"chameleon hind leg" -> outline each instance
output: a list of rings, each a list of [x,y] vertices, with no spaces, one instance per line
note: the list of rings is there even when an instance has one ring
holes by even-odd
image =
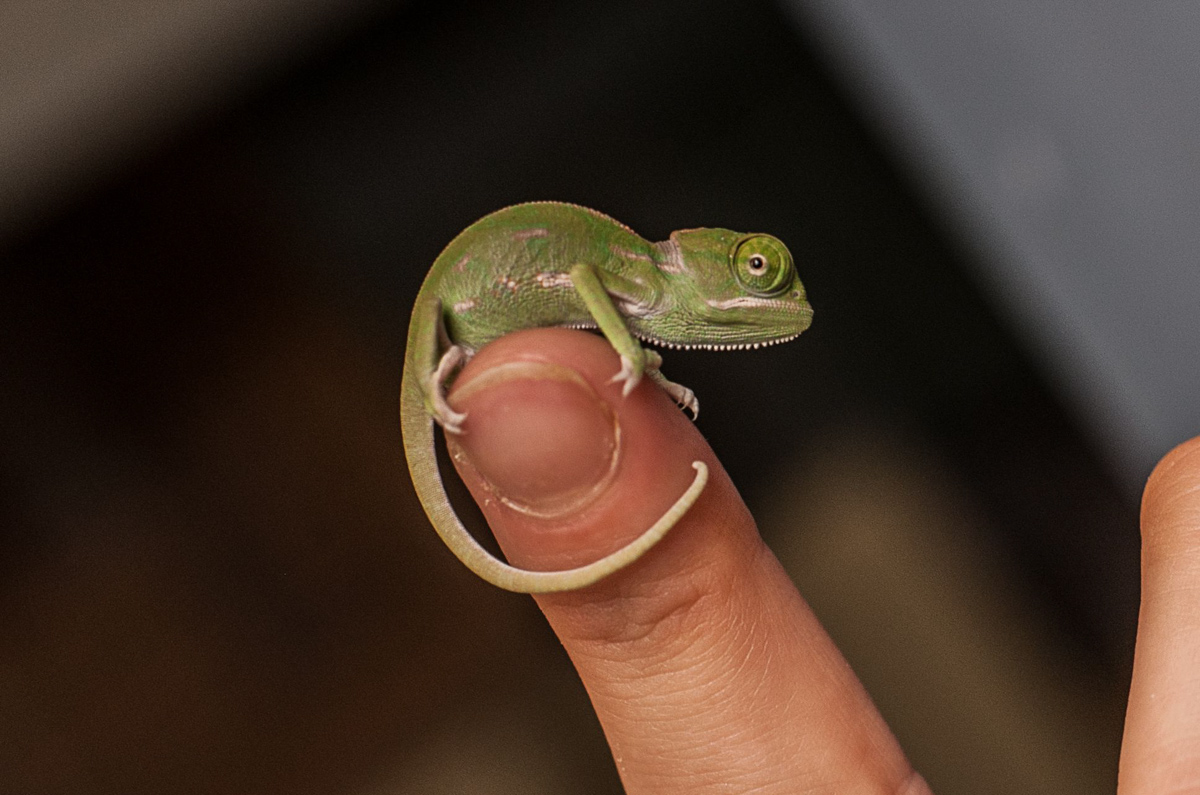
[[[647,349],[647,374],[674,400],[677,405],[691,413],[693,421],[698,418],[699,408],[698,400],[693,390],[687,387],[667,379],[660,370],[661,356],[653,351]],[[650,365],[651,356],[657,358],[658,364]]]
[[[471,358],[471,352],[462,346],[452,344],[443,354],[439,360],[437,366],[430,374],[425,384],[426,395],[430,404],[429,409],[431,416],[449,433],[462,434],[462,424],[467,418],[467,413],[455,411],[446,400],[446,385],[450,377]]]
[[[446,385],[450,379],[473,355],[473,351],[451,341],[445,324],[441,299],[434,299],[416,310],[421,316],[414,318],[414,325],[418,324],[425,330],[409,343],[417,348],[414,352],[415,367],[426,412],[449,433],[460,434],[467,414],[455,411],[446,400]]]

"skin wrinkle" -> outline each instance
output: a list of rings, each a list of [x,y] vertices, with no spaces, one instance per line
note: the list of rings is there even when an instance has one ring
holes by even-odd
[[[614,662],[607,661],[607,682],[595,685],[596,692],[608,695],[617,703],[640,703],[652,712],[667,713],[658,706],[670,707],[682,700],[679,695],[687,695],[689,702],[696,706],[681,717],[691,721],[711,708],[714,700],[711,696],[701,699],[695,697],[701,685],[710,681],[711,659],[713,655],[711,645],[706,644],[697,650],[692,648],[701,644],[702,639],[698,636],[667,658],[653,659],[634,657]]]
[[[725,719],[717,717],[726,714],[728,707],[750,704],[753,711],[770,710],[772,706],[755,697],[768,692],[774,657],[769,644],[759,644],[756,639],[763,635],[764,629],[755,623],[742,622],[741,629],[733,632],[727,650],[707,655],[694,668],[703,669],[714,663],[722,669],[721,660],[731,655],[740,656],[743,662],[734,672],[727,671],[717,679],[698,679],[715,683],[717,687],[705,700],[699,716],[685,714],[666,723],[654,725],[654,736],[684,758],[702,762],[701,771],[725,774],[745,768],[748,755],[755,750],[761,751],[761,758],[747,769],[746,775],[759,775],[763,769],[783,767],[774,756],[770,741],[759,728],[760,724],[751,718],[731,729]],[[763,672],[747,699],[738,673],[752,664]],[[678,690],[668,691],[656,687],[651,690],[665,703],[672,703]],[[697,717],[712,715],[712,719],[697,725]],[[768,655],[767,661],[755,660],[754,655]],[[798,700],[793,692],[788,704],[795,705]],[[762,786],[762,791],[771,791],[770,783]],[[794,793],[796,787],[789,785],[785,791]],[[680,744],[686,744],[686,753],[681,753]],[[704,739],[697,743],[697,733]],[[845,790],[826,789],[831,792],[840,792]],[[745,650],[737,650],[736,646],[745,646]],[[690,684],[681,689],[690,689]]]
[[[1166,499],[1160,499],[1152,517],[1151,526],[1146,529],[1145,536],[1147,541],[1157,541],[1164,535],[1171,537],[1179,533],[1189,540],[1200,536],[1200,507],[1189,504],[1198,502],[1196,496],[1200,491],[1200,483]]]
[[[716,592],[713,588],[700,586],[695,591],[689,590],[690,599],[683,601],[673,600],[670,607],[652,623],[640,625],[646,630],[636,637],[622,638],[614,648],[612,641],[603,638],[598,641],[605,662],[621,662],[617,657],[631,660],[632,682],[644,681],[652,675],[687,675],[689,670],[716,669],[717,678],[707,675],[686,678],[706,682],[737,681],[737,673],[730,671],[723,661],[730,659],[740,659],[739,671],[748,665],[756,648],[755,637],[761,633],[742,620],[743,613],[738,611],[726,631],[714,634],[712,621],[704,614],[721,615],[730,597]],[[661,654],[647,658],[640,648],[663,649]],[[647,597],[651,602],[662,597],[662,589],[655,589],[653,596]],[[693,662],[684,669],[677,664],[679,659],[689,659]],[[613,648],[620,650],[620,655],[612,655]],[[764,683],[758,683],[755,690],[760,689]],[[692,620],[699,613],[700,619]],[[656,686],[653,691],[662,691]]]
[[[724,715],[729,714],[729,706],[745,703],[740,682],[727,672],[717,678],[710,675],[709,668],[725,669],[726,652],[710,648],[693,664],[684,669],[664,673],[654,677],[641,677],[630,684],[653,711],[654,702],[672,704],[680,702],[679,693],[691,695],[698,683],[712,685],[702,699],[688,698],[697,708],[655,725],[654,732],[659,738],[675,736],[687,741],[686,746],[690,752],[687,756],[706,761],[714,755],[711,745],[715,743],[723,749],[736,749],[739,758],[744,758],[746,751],[758,744],[762,733],[753,719],[740,724],[732,734]],[[754,711],[770,708],[760,701],[754,705]],[[652,680],[657,678],[666,680],[660,683]],[[743,736],[752,742],[742,742]],[[698,743],[697,734],[703,739]]]
[[[752,691],[750,700],[754,702],[754,695],[760,695],[772,685],[773,668],[775,644],[755,645],[757,653],[768,655],[767,660],[754,660],[762,672],[762,676]],[[791,691],[785,707],[781,712],[784,717],[784,723],[790,725],[804,725],[803,713],[808,703],[802,703],[798,692]],[[869,741],[865,748],[860,749],[860,756],[866,761],[876,758],[876,753],[882,751]],[[761,635],[770,636],[769,621],[768,626],[761,628],[756,627],[751,630],[751,639]],[[755,707],[768,711],[772,710],[774,705],[764,705],[761,700]],[[841,712],[837,714],[843,719],[847,728],[854,722],[848,721],[846,713]],[[745,700],[745,694],[735,693],[739,702]],[[823,769],[821,764],[814,764],[811,769],[818,770]],[[854,735],[853,731],[845,730],[846,735]],[[746,664],[752,662],[748,657]],[[798,745],[807,745],[801,741]],[[838,789],[829,791],[846,791]]]
[[[684,652],[697,657],[694,665],[676,675],[663,674],[661,683],[637,676],[638,668],[628,672],[634,676],[619,689],[603,688],[618,698],[631,696],[644,702],[637,710],[613,716],[620,729],[612,733],[639,750],[634,759],[653,758],[656,749],[671,754],[689,769],[688,785],[670,791],[691,791],[723,781],[728,786],[730,775],[753,777],[760,791],[797,792],[796,782],[780,782],[778,788],[759,780],[765,770],[787,770],[787,754],[802,746],[820,747],[798,736],[794,749],[778,748],[756,727],[767,725],[750,715],[746,721],[730,727],[725,714],[747,711],[747,702],[736,676],[711,677],[708,672],[730,656],[740,656],[745,666],[756,663],[746,652],[762,655],[770,651],[770,645],[758,643],[757,639],[770,631],[772,621],[739,621],[721,635],[727,640],[702,652]],[[865,761],[854,768],[875,770],[873,775],[886,776],[865,787],[840,787],[826,781],[813,783],[809,791],[826,793],[865,792],[889,793],[913,775],[907,765],[900,771],[880,769],[870,763],[881,750],[876,742],[866,740],[850,756]],[[646,724],[644,715],[656,713],[655,702],[670,707],[680,702],[679,693],[687,697],[684,703],[700,703],[700,709]],[[764,678],[750,689],[757,694],[768,693],[772,663],[763,666]],[[696,682],[716,685],[701,699],[695,699],[691,691]],[[784,715],[802,714],[804,705],[794,694]],[[772,706],[750,698],[750,711],[770,710]],[[819,758],[806,767],[811,771],[826,769]],[[819,667],[839,667],[829,660],[818,660]],[[785,720],[786,725],[804,726],[805,720]],[[848,716],[840,712],[834,717],[849,726]],[[661,686],[682,677],[682,685],[670,687]],[[646,766],[633,765],[644,772]],[[646,786],[654,781],[638,781]]]
[[[728,669],[722,678],[728,680],[729,684],[727,688],[731,695],[736,693],[735,689],[742,684],[745,671],[752,668],[758,671],[757,679],[746,697],[750,703],[758,703],[760,694],[768,687],[775,660],[773,645],[769,642],[760,642],[760,638],[769,636],[757,618],[748,619],[743,611],[736,611],[730,625],[728,651],[727,656],[740,658],[738,665]]]
[[[762,694],[768,683],[768,672],[773,666],[775,658],[773,652],[769,646],[766,646],[762,653],[765,657],[762,667],[762,671],[758,679],[749,695],[752,700],[757,700]],[[740,666],[735,671],[733,676],[736,677],[749,665],[750,656],[756,651],[756,646],[752,643],[747,655]]]
[[[1149,538],[1176,531],[1181,524],[1187,524],[1195,530],[1200,519],[1200,501],[1191,507],[1180,510],[1179,504],[1193,502],[1193,497],[1200,489],[1200,483],[1179,487],[1176,482],[1180,476],[1180,468],[1185,467],[1182,476],[1186,478],[1191,468],[1196,465],[1193,459],[1200,458],[1200,442],[1194,440],[1173,449],[1155,469],[1148,480],[1143,501],[1143,533]],[[1159,496],[1165,490],[1167,497]]]
[[[629,633],[618,639],[609,638],[609,645],[614,647],[641,645],[656,647],[667,646],[656,639],[660,636],[675,638],[679,637],[674,627],[699,626],[704,622],[691,621],[692,616],[699,612],[707,613],[714,612],[710,607],[716,594],[689,576],[684,587],[673,589],[673,598],[664,603],[661,593],[640,597],[643,604],[637,612],[641,615],[628,626]]]
[[[663,744],[673,749],[677,758],[685,758],[693,763],[688,772],[678,774],[666,773],[651,779],[661,782],[678,782],[670,787],[649,787],[648,791],[668,790],[672,792],[694,791],[702,787],[707,791],[746,792],[750,791],[792,793],[797,791],[795,785],[777,778],[769,781],[761,781],[762,770],[778,768],[764,743],[746,744],[728,735],[722,736],[714,734],[707,742],[694,744],[687,755],[679,755],[679,741]],[[683,726],[678,730],[681,737],[690,737],[695,731]],[[669,739],[671,735],[660,735],[660,739]],[[748,753],[752,749],[758,753]]]
[[[610,695],[616,700],[625,702],[640,701],[653,710],[656,703],[673,704],[679,701],[678,694],[697,691],[697,685],[714,682],[708,672],[713,666],[714,660],[720,656],[712,644],[708,644],[697,654],[691,647],[699,641],[691,642],[668,660],[650,662],[637,656],[616,663],[617,670],[610,677],[609,688],[596,688]],[[695,710],[700,716],[709,712],[725,690],[713,690],[703,701],[688,699],[696,705]],[[682,714],[679,719],[687,722],[687,729],[693,729],[697,715]],[[681,666],[677,663],[681,659],[690,660],[689,664]]]
[[[640,665],[646,664],[638,648],[662,648],[674,655],[693,636],[711,633],[704,616],[723,612],[722,602],[737,597],[729,591],[735,584],[752,574],[752,567],[745,565],[745,560],[754,556],[734,555],[735,568],[730,568],[728,558],[714,559],[692,554],[685,557],[676,554],[673,569],[667,577],[637,584],[637,592],[621,589],[602,602],[571,595],[560,595],[559,600],[586,605],[587,619],[583,624],[589,631],[581,631],[577,622],[571,622],[571,632],[564,640],[602,649],[602,653],[590,655],[597,659],[613,660],[619,657],[638,659]],[[713,519],[726,527],[741,525],[753,536],[750,542],[763,547],[753,528],[752,520],[743,508],[729,516],[718,516]],[[708,491],[732,486],[718,486],[714,477],[692,510],[698,514],[706,509]],[[663,541],[664,556],[674,551],[687,531],[684,526],[674,539],[670,536]],[[700,619],[692,620],[699,611],[705,611]],[[710,610],[713,598],[718,600]]]
[[[596,648],[604,652],[593,656],[598,659],[612,661],[618,658],[637,657],[636,653],[628,650],[636,646],[663,646],[657,639],[664,636],[677,644],[680,640],[677,627],[691,625],[699,626],[704,622],[688,622],[689,617],[694,611],[707,608],[707,603],[714,595],[711,588],[698,581],[705,578],[703,566],[674,575],[666,582],[639,583],[636,594],[623,589],[604,601],[587,603],[589,618],[583,625],[590,631],[574,630],[566,640],[579,644],[583,648]]]

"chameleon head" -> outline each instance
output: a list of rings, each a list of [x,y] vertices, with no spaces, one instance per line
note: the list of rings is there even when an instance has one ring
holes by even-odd
[[[681,304],[677,308],[692,328],[703,328],[705,342],[695,347],[728,348],[755,347],[790,341],[810,326],[813,313],[789,250],[778,238],[762,233],[742,234],[724,229],[693,229],[674,232],[662,248],[667,254],[668,263],[664,269]],[[677,341],[667,338],[668,345]]]

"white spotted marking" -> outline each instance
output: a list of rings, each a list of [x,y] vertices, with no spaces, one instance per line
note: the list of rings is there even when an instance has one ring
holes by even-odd
[[[549,288],[564,287],[569,288],[573,287],[573,283],[569,274],[561,272],[542,272],[535,275],[534,278],[538,285],[544,288]]]
[[[666,273],[673,274],[681,274],[687,270],[683,259],[682,250],[674,232],[668,240],[655,243],[654,246],[663,257],[658,263],[659,269]]]
[[[609,294],[615,299],[617,308],[624,317],[647,318],[661,314],[661,309],[653,305],[645,303],[636,297],[617,293],[610,289]]]
[[[750,296],[741,296],[723,300],[706,299],[706,304],[714,309],[725,310],[741,308],[769,309],[777,309],[794,312],[799,312],[801,308],[801,303],[775,299],[769,299]]]
[[[472,298],[457,302],[452,305],[452,309],[455,314],[461,314],[475,308],[477,305],[475,298]]]
[[[539,227],[520,230],[513,233],[512,238],[517,241],[525,241],[530,239],[547,237],[549,233],[548,229]]]
[[[648,254],[634,251],[620,246],[616,244],[610,244],[609,249],[612,254],[623,260],[651,262],[653,258]]]
[[[464,272],[466,267],[470,260],[470,255],[463,255],[455,264],[452,269],[456,272]]]

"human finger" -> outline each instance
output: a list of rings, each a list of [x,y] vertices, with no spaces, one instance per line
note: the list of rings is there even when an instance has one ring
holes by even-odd
[[[703,460],[712,472],[704,492],[665,539],[636,563],[583,590],[537,596],[538,602],[576,665],[604,727],[628,793],[823,792],[926,793],[928,788],[913,772],[858,681],[760,537],[737,492],[693,424],[647,379],[626,399],[610,380],[620,363],[605,340],[575,331],[541,329],[510,335],[483,349],[460,375],[449,401],[468,416],[465,435],[451,440],[455,460],[510,561],[535,570],[583,565],[629,542],[666,510],[693,479],[692,460]]]

